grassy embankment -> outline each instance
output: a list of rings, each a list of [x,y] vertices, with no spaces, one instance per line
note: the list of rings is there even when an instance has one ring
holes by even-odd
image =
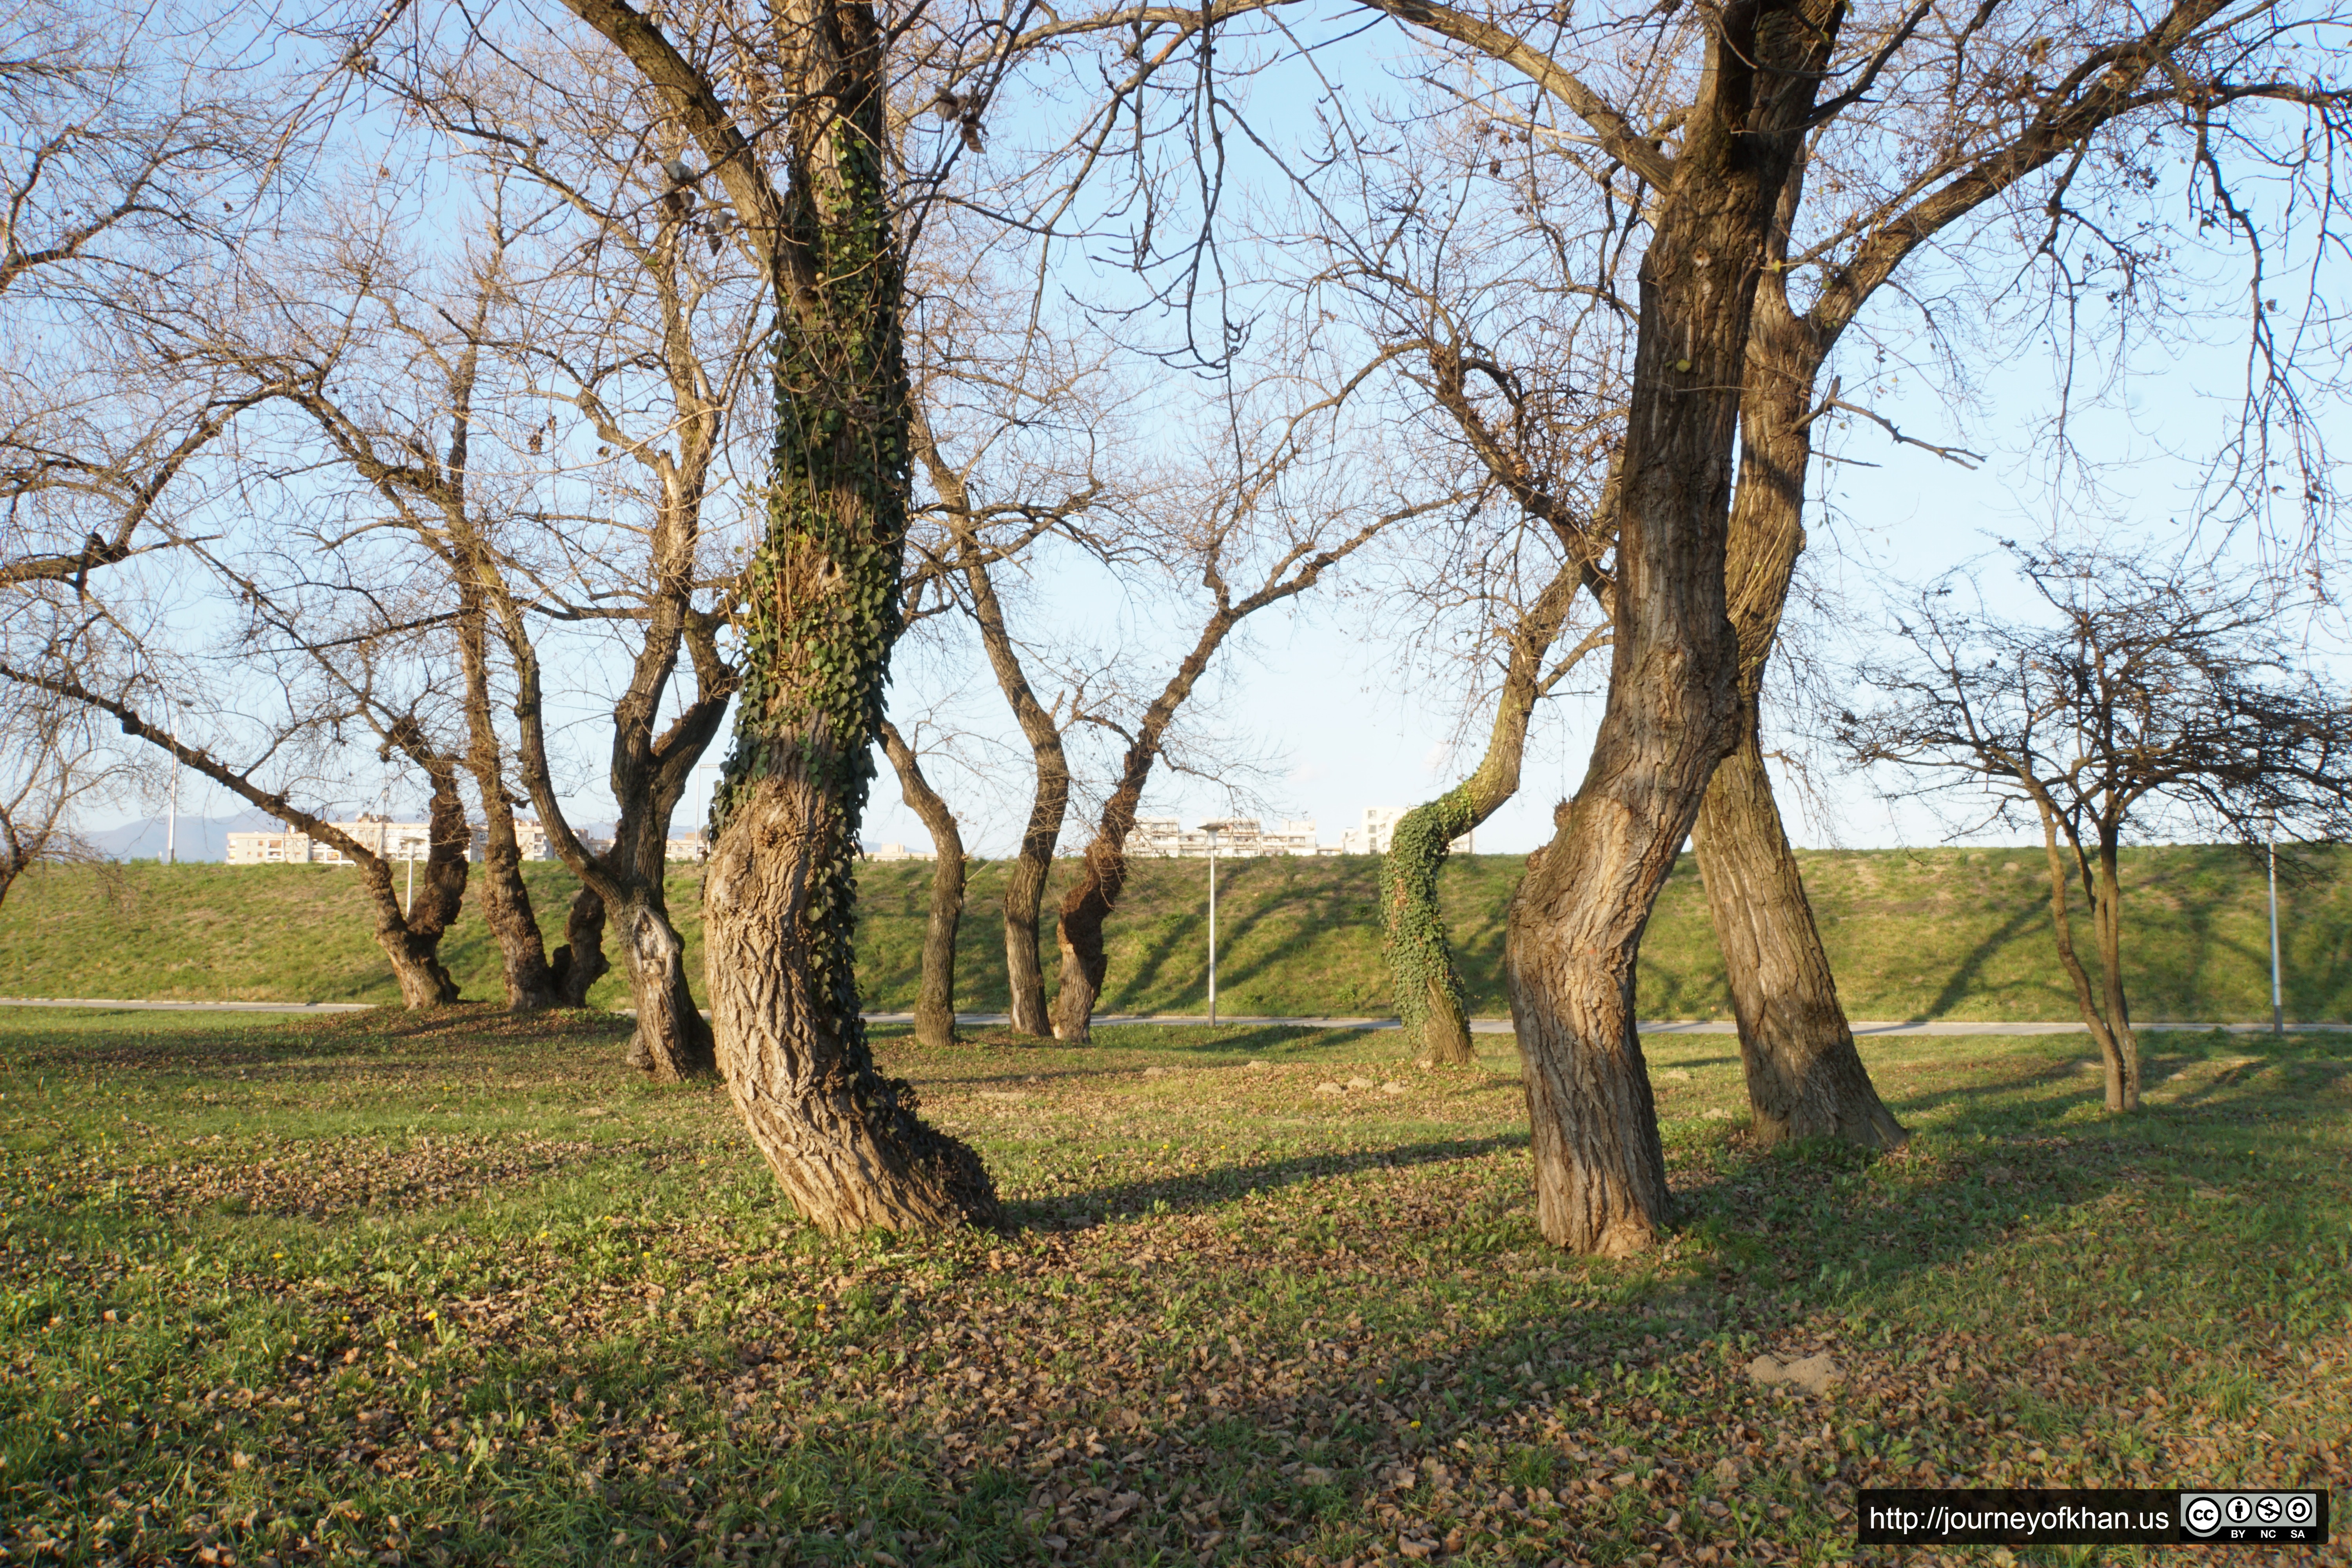
[[[598,1016],[520,1023],[473,1009],[317,1020],[21,1012],[0,1015],[0,1542],[9,1562],[118,1563],[1336,1564],[1439,1556],[1487,1563],[1642,1564],[1982,1561],[1853,1546],[1853,1489],[1873,1484],[2352,1486],[2352,1052],[2340,1038],[2160,1037],[2144,1113],[2105,1118],[2079,1040],[2006,1037],[1866,1041],[1871,1071],[1917,1139],[1897,1157],[1748,1144],[1737,1062],[1720,1037],[1653,1042],[1671,1176],[1685,1224],[1665,1250],[1621,1265],[1553,1254],[1532,1226],[1520,1096],[1507,1060],[1398,1078],[1360,1034],[1115,1028],[1091,1051],[1010,1043],[929,1054],[886,1036],[886,1066],[919,1082],[928,1113],[982,1149],[1012,1204],[1012,1233],[830,1242],[791,1221],[717,1089],[648,1087],[615,1068],[617,1025]],[[1822,1396],[1757,1386],[1743,1369],[1764,1352],[1832,1354],[1845,1381]],[[2160,1555],[2126,1548],[2029,1560],[2143,1563]]]
[[[26,879],[0,909],[0,994],[334,1001],[397,999],[350,872],[334,868],[142,865],[51,870]],[[1807,853],[1804,871],[1850,1013],[1855,1017],[2008,1020],[2073,1017],[2073,999],[2053,956],[2040,855],[2008,849]],[[1369,858],[1227,861],[1221,875],[1221,1005],[1236,1014],[1321,1016],[1389,1013],[1376,922],[1377,861]],[[2126,852],[2134,1011],[2142,1020],[2246,1020],[2268,1017],[2267,935],[2259,868],[2229,848],[2176,847]],[[1109,927],[1111,966],[1104,1012],[1198,1012],[1204,1004],[1204,863],[1140,861],[1125,905]],[[1721,967],[1694,862],[1686,855],[1663,896],[1643,951],[1642,1012],[1651,1017],[1727,1016]],[[2352,1019],[2352,889],[2331,855],[2320,881],[2283,890],[2290,1019]],[[870,1006],[885,1012],[912,1007],[930,866],[899,862],[862,870],[861,974]],[[1520,857],[1458,858],[1444,873],[1444,907],[1478,1013],[1504,1014],[1500,971],[1504,915]],[[999,906],[1005,866],[975,864],[960,947],[959,1006],[997,1012],[1005,1005]],[[497,966],[485,926],[470,908],[444,944],[469,997],[497,997]],[[573,883],[560,866],[529,868],[542,925],[557,942]],[[698,872],[675,875],[671,897],[697,973],[701,960]],[[613,975],[593,999],[622,1005],[626,991]],[[1064,864],[1048,891],[1048,919],[1069,868]]]

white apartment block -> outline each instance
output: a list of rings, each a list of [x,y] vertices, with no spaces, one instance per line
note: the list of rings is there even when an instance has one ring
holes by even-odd
[[[936,849],[918,847],[897,842],[885,842],[866,856],[868,859],[879,862],[900,861],[931,861],[937,858]]]
[[[338,847],[293,829],[230,832],[226,836],[226,863],[232,865],[297,863],[344,865],[354,863]],[[429,824],[399,822],[364,813],[356,819],[333,825],[369,852],[394,862],[428,859],[432,848],[432,830]],[[550,856],[545,830],[535,819],[517,818],[515,825],[520,858],[541,861]],[[478,823],[472,825],[467,859],[480,861],[487,844],[487,827]]]
[[[1360,826],[1343,831],[1340,852],[1352,855],[1364,854],[1384,855],[1389,852],[1394,829],[1407,813],[1408,808],[1375,806],[1364,808]],[[1475,854],[1475,830],[1455,838],[1449,846],[1450,853]]]
[[[1337,851],[1318,846],[1314,819],[1286,820],[1273,830],[1266,830],[1258,819],[1228,819],[1222,822],[1214,838],[1219,855],[1240,857],[1285,855],[1310,857]],[[1139,816],[1127,841],[1126,852],[1129,858],[1206,858],[1210,852],[1211,836],[1204,827],[1183,828],[1177,817]]]
[[[666,840],[666,861],[702,863],[708,858],[709,847],[705,832],[701,829],[692,829],[681,834],[674,834]]]

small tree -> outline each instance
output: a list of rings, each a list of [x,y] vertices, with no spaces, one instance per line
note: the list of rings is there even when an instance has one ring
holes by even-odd
[[[4,902],[16,880],[36,864],[89,860],[98,858],[73,826],[79,808],[109,800],[133,782],[128,761],[105,748],[88,711],[29,688],[0,686],[0,902]]]
[[[1953,578],[1941,579],[1920,596],[1917,621],[1898,627],[1912,651],[1899,663],[1865,668],[1863,677],[1886,697],[1866,714],[1842,713],[1839,743],[1860,764],[1896,763],[1925,775],[1913,792],[1990,791],[1993,821],[2018,823],[2029,805],[2042,832],[2058,952],[2105,1065],[2105,1101],[2111,1112],[2138,1106],[2141,1069],[2124,984],[2120,843],[2168,812],[2254,847],[2273,824],[2305,843],[2337,840],[2352,823],[2352,717],[2343,696],[2296,666],[2282,596],[2270,583],[2234,588],[2211,566],[2162,563],[2150,552],[2086,548],[2040,552],[2006,543],[2022,578],[2052,614],[2014,620],[1984,607],[1961,608]],[[2096,988],[2076,952],[2069,922],[2069,882],[2087,899],[2102,974]]]

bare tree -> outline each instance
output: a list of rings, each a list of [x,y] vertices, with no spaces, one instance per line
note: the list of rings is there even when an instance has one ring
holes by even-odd
[[[767,528],[744,577],[744,651],[736,740],[718,795],[704,898],[719,1066],[754,1138],[800,1210],[827,1230],[919,1230],[997,1217],[994,1190],[976,1153],[920,1121],[912,1087],[877,1072],[859,1014],[851,941],[856,826],[866,794],[885,671],[898,622],[898,577],[908,509],[908,408],[897,149],[887,121],[891,33],[871,5],[841,0],[777,8],[759,28],[735,28],[730,13],[667,12],[659,23],[614,0],[566,0],[570,9],[628,59],[658,96],[663,118],[694,141],[711,184],[731,204],[741,239],[769,269],[777,310],[779,434]]]
[[[1061,979],[1050,1010],[1055,1038],[1086,1041],[1108,967],[1102,932],[1124,889],[1129,867],[1125,848],[1151,773],[1167,750],[1171,728],[1223,644],[1252,616],[1297,597],[1391,526],[1461,503],[1456,496],[1399,503],[1371,455],[1328,446],[1327,416],[1343,405],[1352,380],[1343,380],[1337,389],[1247,430],[1251,399],[1239,398],[1223,413],[1234,434],[1234,451],[1204,459],[1187,479],[1171,483],[1150,504],[1167,519],[1158,554],[1174,570],[1194,573],[1207,600],[1195,610],[1197,629],[1167,679],[1124,721],[1098,702],[1082,717],[1125,742],[1076,879],[1063,897],[1057,921]]]
[[[1065,732],[1077,718],[1068,693],[1040,695],[1033,670],[1052,627],[1019,625],[1018,577],[1052,574],[1030,556],[1055,546],[1116,568],[1125,561],[1123,536],[1133,500],[1111,477],[1138,471],[1120,448],[1119,386],[1082,322],[1041,320],[1024,293],[1004,285],[991,270],[996,258],[980,239],[959,244],[962,227],[950,222],[931,228],[914,347],[917,387],[909,429],[923,493],[910,533],[909,594],[957,605],[977,633],[990,670],[1030,752],[1033,773],[1024,821],[1002,900],[1011,1026],[1018,1034],[1050,1036],[1037,929],[1046,878],[1070,805],[1072,776]]]
[[[1879,706],[1841,717],[1840,743],[1860,765],[1891,764],[1923,776],[1910,794],[1989,792],[1993,821],[2015,826],[2027,810],[2044,840],[2055,946],[2105,1064],[2107,1110],[2135,1110],[2140,1101],[2140,1050],[2128,1009],[2119,848],[2128,837],[2179,816],[2257,850],[2276,828],[2305,843],[2336,842],[2352,831],[2352,703],[2304,666],[2291,628],[2296,611],[2270,584],[2179,560],[2154,543],[2139,548],[2009,549],[2019,574],[2048,612],[2029,620],[2008,617],[1963,598],[1970,577],[1956,574],[1927,589],[1895,630],[1912,647],[1905,662],[1867,666],[1863,678],[1885,695]],[[2095,985],[2073,944],[2068,886],[2078,888],[2090,910],[2101,975]]]
[[[915,1032],[918,1042],[935,1048],[955,1043],[955,947],[964,898],[965,858],[960,828],[952,811],[925,777],[917,754],[895,725],[886,719],[881,725],[881,739],[908,805],[919,815],[931,836],[937,858],[921,953],[919,987],[915,1014]]]
[[[731,242],[738,222],[688,162],[696,146],[631,65],[595,46],[525,40],[505,47],[489,65],[418,73],[410,94],[450,142],[486,167],[511,229],[503,279],[510,308],[494,334],[514,405],[555,410],[543,427],[532,416],[515,461],[548,482],[587,476],[593,500],[563,505],[522,497],[512,505],[498,563],[481,576],[517,679],[518,757],[525,784],[555,850],[583,883],[568,921],[566,990],[577,995],[602,972],[597,933],[610,921],[628,978],[637,1022],[629,1060],[665,1080],[714,1072],[714,1037],[697,1007],[664,887],[672,820],[739,685],[734,659],[722,645],[737,605],[730,538],[712,521],[755,510],[760,480],[737,469],[764,460],[767,264]],[[542,648],[554,630],[602,629],[617,639],[628,670],[611,700],[613,728],[606,777],[617,814],[609,847],[593,847],[562,810],[547,710],[562,690],[565,669]]]
[[[32,689],[14,685],[0,689],[0,903],[19,878],[37,864],[88,861],[98,857],[76,828],[81,811],[117,797],[134,781],[134,770],[100,739],[87,710]]]
[[[240,694],[258,695],[255,674],[275,675],[275,704],[269,712],[207,692],[193,661],[173,657],[157,642],[131,635],[123,615],[79,596],[22,601],[0,664],[0,676],[32,692],[111,717],[124,734],[214,782],[353,863],[368,900],[374,933],[409,1008],[433,1007],[458,1000],[458,987],[439,958],[439,942],[461,907],[472,847],[454,747],[436,738],[427,713],[435,683],[416,658],[415,636],[358,635],[328,657],[337,639],[313,624],[299,639],[285,635],[300,615],[266,599],[251,604],[252,618],[234,640]],[[424,774],[429,788],[429,845],[421,889],[407,901],[394,879],[390,846],[333,820],[323,795],[334,789],[347,727],[373,733],[381,759],[403,758]],[[368,656],[356,660],[340,655],[362,645]]]

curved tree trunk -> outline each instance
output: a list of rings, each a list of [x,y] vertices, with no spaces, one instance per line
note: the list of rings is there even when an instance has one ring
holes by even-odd
[[[438,942],[461,909],[468,874],[471,837],[453,763],[423,751],[422,731],[410,720],[394,730],[393,740],[425,765],[433,788],[428,808],[429,847],[424,872],[405,911],[402,907],[402,891],[394,883],[392,865],[379,855],[354,858],[375,911],[375,936],[391,963],[405,1005],[414,1009],[458,1002],[460,990],[438,954]]]
[[[1543,661],[1569,615],[1590,564],[1572,561],[1565,563],[1518,622],[1486,753],[1469,778],[1448,794],[1407,813],[1395,826],[1381,868],[1381,904],[1392,996],[1406,1033],[1409,1050],[1433,1064],[1467,1064],[1475,1061],[1464,987],[1454,965],[1438,903],[1437,882],[1453,841],[1475,828],[1510,799],[1517,788],[1529,719],[1536,700],[1586,653],[1606,640],[1598,634],[1586,639],[1548,677]]]
[[[1838,12],[1815,0],[1727,5],[1707,44],[1707,65],[1640,266],[1639,330],[1620,480],[1611,680],[1588,773],[1552,841],[1534,860],[1510,908],[1506,973],[1526,1072],[1540,1229],[1555,1245],[1619,1256],[1648,1246],[1671,1216],[1661,1145],[1633,1011],[1640,937],[1718,762],[1738,741],[1738,640],[1726,614],[1725,571],[1733,453],[1752,300],[1773,217],[1836,26]]]
[[[1784,271],[1774,270],[1759,283],[1746,361],[1738,480],[1727,540],[1727,608],[1739,641],[1738,743],[1713,776],[1692,837],[1729,984],[1756,1134],[1767,1145],[1791,1138],[1832,1136],[1870,1147],[1894,1148],[1909,1136],[1881,1100],[1860,1058],[1765,769],[1759,736],[1760,690],[1798,556],[1805,546],[1801,503],[1811,448],[1807,412],[1828,344],[1789,310]],[[1791,171],[1775,222],[1770,255],[1785,258],[1788,224],[1801,190],[1802,167]]]
[[[785,91],[788,183],[777,197],[730,123],[707,123],[719,100],[706,86],[677,97],[707,149],[733,160],[723,174],[754,242],[771,247],[778,288],[778,432],[766,532],[743,576],[743,684],[734,745],[714,803],[715,838],[705,874],[707,964],[722,1074],[753,1139],[800,1211],[826,1232],[928,1230],[1001,1216],[993,1187],[976,1152],[920,1120],[912,1086],[877,1072],[860,1015],[853,942],[856,832],[866,795],[888,657],[899,626],[898,588],[908,502],[908,391],[902,348],[903,280],[888,182],[886,38],[873,8],[860,0],[795,0],[777,7],[778,85]],[[574,0],[574,6],[635,57],[654,54],[635,12]],[[693,68],[671,52],[639,64],[673,77]]]
[[[558,1001],[557,986],[522,870],[513,808],[507,794],[506,759],[493,717],[485,595],[481,584],[488,573],[484,549],[467,515],[462,489],[450,505],[450,536],[459,582],[457,627],[468,739],[467,760],[483,811],[484,828],[481,897],[484,916],[500,956],[508,1010],[529,1013],[547,1008]],[[465,399],[458,401],[459,435],[453,442],[451,472],[463,473]],[[470,395],[470,369],[461,385]]]
[[[606,921],[605,902],[593,888],[583,882],[574,894],[567,910],[566,941],[551,958],[551,968],[557,987],[558,1005],[572,1008],[585,1008],[591,989],[611,968],[602,948]]]
[[[1756,738],[1752,696],[1744,703],[1739,743],[1716,770],[1693,836],[1712,918],[1729,978],[1756,1135],[1765,1145],[1797,1137],[1834,1137],[1869,1147],[1895,1148],[1909,1136],[1879,1099],[1855,1048],[1790,847],[1785,836]]]
[[[1124,822],[1114,832],[1107,808],[1105,823],[1087,847],[1079,879],[1061,902],[1056,929],[1061,962],[1058,987],[1051,1008],[1055,1037],[1082,1043],[1091,1040],[1091,1019],[1107,977],[1107,955],[1103,937],[1104,926],[1123,890],[1127,868],[1122,844],[1133,826],[1134,806],[1128,805]]]
[[[915,448],[946,504],[956,539],[956,560],[992,670],[1032,751],[1034,771],[1032,804],[1003,891],[1003,918],[1011,1028],[1032,1037],[1050,1037],[1037,929],[1045,886],[1068,805],[1071,774],[1055,715],[1039,701],[1026,674],[989,569],[992,554],[974,529],[972,505],[962,474],[941,458],[919,408],[911,416]],[[956,873],[960,908],[962,871]]]
[[[895,726],[885,720],[880,733],[907,801],[914,807],[931,835],[937,857],[922,952],[919,996],[915,1011],[915,1036],[926,1047],[945,1047],[955,1043],[954,988],[956,943],[964,896],[965,866],[962,844],[955,816],[920,772],[919,762]]]
[[[1066,1041],[1089,1042],[1092,1016],[1108,974],[1103,929],[1123,891],[1128,868],[1123,844],[1132,832],[1142,793],[1170,724],[1231,628],[1254,609],[1300,590],[1313,579],[1309,576],[1280,595],[1265,590],[1237,605],[1220,592],[1219,604],[1178,668],[1147,710],[1123,758],[1119,781],[1102,808],[1096,835],[1087,846],[1080,875],[1061,901],[1056,931],[1061,958],[1059,983],[1050,1013],[1055,1037]]]
[[[1037,928],[1044,890],[1070,799],[1070,773],[1058,723],[1035,696],[1023,668],[986,565],[973,542],[962,541],[963,573],[991,666],[1032,750],[1034,770],[1032,805],[1003,892],[1003,916],[1011,1026],[1016,1033],[1043,1037],[1055,1032],[1047,1013]]]
[[[626,1062],[659,1081],[676,1082],[710,1077],[718,1072],[712,1032],[698,1007],[686,973],[684,945],[660,903],[641,895],[625,898],[611,912],[611,921],[630,987],[636,1022]]]
[[[1055,1029],[1047,1008],[1038,931],[1044,894],[1061,826],[1068,807],[1071,777],[1058,731],[1048,744],[1032,744],[1036,772],[1031,811],[1008,873],[1003,898],[1003,923],[1009,994],[1010,1026],[1018,1034],[1051,1038]]]

